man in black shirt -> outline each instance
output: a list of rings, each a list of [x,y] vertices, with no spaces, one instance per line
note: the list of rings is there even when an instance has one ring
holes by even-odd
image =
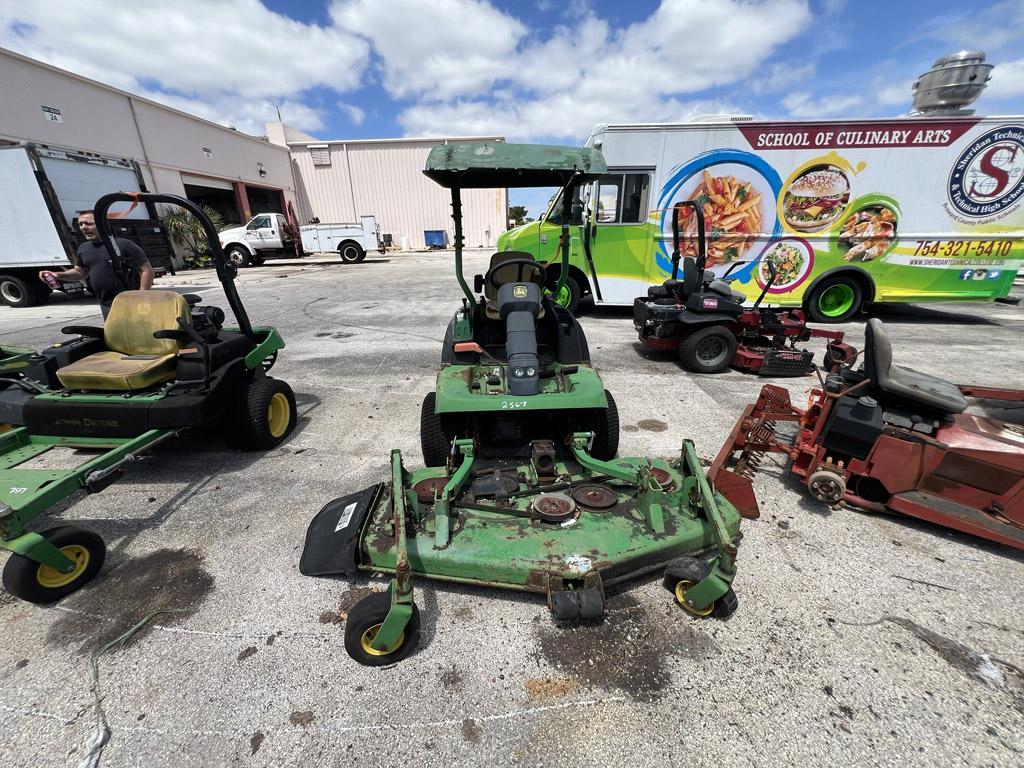
[[[152,287],[154,272],[143,250],[136,244],[123,238],[114,238],[123,260],[133,273],[138,275],[138,284],[134,285],[130,276],[127,285],[120,279],[114,269],[110,255],[100,239],[95,222],[94,214],[92,210],[78,213],[78,225],[86,241],[77,250],[77,265],[68,270],[58,272],[40,271],[40,278],[45,283],[47,274],[62,282],[80,281],[89,278],[93,291],[99,300],[102,313],[105,320],[115,296],[122,291],[136,289],[147,290]]]

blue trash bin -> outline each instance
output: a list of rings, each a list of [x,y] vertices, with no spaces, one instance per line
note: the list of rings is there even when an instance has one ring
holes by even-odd
[[[442,249],[447,247],[447,234],[446,230],[425,230],[424,235],[425,243],[428,249]]]

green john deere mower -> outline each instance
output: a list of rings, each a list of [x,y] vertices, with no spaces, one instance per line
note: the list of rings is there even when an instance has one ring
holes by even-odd
[[[61,330],[72,338],[30,356],[17,376],[0,377],[0,421],[15,427],[0,434],[0,546],[12,552],[3,570],[3,586],[13,596],[35,603],[52,603],[84,585],[100,571],[105,558],[105,544],[98,534],[68,525],[37,532],[27,530],[28,524],[54,504],[80,490],[98,493],[120,477],[136,457],[193,426],[219,424],[230,445],[246,450],[267,450],[279,444],[296,424],[295,398],[287,383],[266,375],[284,343],[274,328],[252,326],[234,286],[235,268],[225,260],[212,224],[192,202],[168,195],[115,193],[102,197],[94,206],[98,229],[119,279],[130,286],[128,269],[111,237],[106,213],[118,200],[179,205],[198,217],[206,233],[218,275],[238,328],[224,328],[225,311],[201,304],[198,296],[160,290],[127,290],[116,297],[103,327],[73,326]],[[45,454],[62,449],[86,449],[89,458],[71,469],[45,468]]]
[[[390,480],[328,503],[310,524],[299,570],[310,576],[377,572],[391,575],[388,591],[368,596],[349,612],[345,633],[346,651],[361,664],[380,666],[403,660],[417,645],[420,621],[412,586],[417,577],[542,594],[556,620],[600,619],[605,611],[605,587],[638,576],[659,571],[681,607],[693,614],[727,616],[738,604],[732,588],[740,524],[739,512],[708,482],[691,442],[685,440],[676,459],[616,458],[619,425],[614,403],[591,364],[585,334],[569,311],[556,305],[544,291],[545,269],[526,253],[496,253],[485,276],[476,277],[477,299],[462,275],[461,188],[562,186],[564,201],[572,201],[574,187],[607,171],[602,155],[594,149],[491,143],[441,145],[430,152],[425,174],[452,191],[456,274],[465,296],[446,332],[437,389],[423,401],[421,431],[426,468],[409,471],[398,450],[392,450]],[[568,227],[562,226],[560,275],[568,274]]]

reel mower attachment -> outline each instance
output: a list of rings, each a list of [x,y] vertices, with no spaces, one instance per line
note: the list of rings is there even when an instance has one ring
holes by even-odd
[[[455,439],[449,465],[408,472],[397,449],[391,453],[391,481],[328,503],[310,525],[299,569],[308,576],[376,572],[392,576],[387,591],[372,595],[355,606],[346,626],[346,650],[357,662],[369,665],[392,664],[413,652],[419,633],[419,612],[413,601],[413,579],[424,578],[542,594],[556,620],[598,620],[605,611],[605,590],[610,586],[660,569],[666,587],[686,611],[699,616],[728,616],[738,605],[732,589],[741,517],[731,503],[708,482],[691,441],[684,441],[679,457],[672,461],[643,458],[595,459],[587,448],[594,434],[580,431],[571,438],[571,459],[559,460],[551,441],[533,441],[525,463],[480,461],[471,440]]]

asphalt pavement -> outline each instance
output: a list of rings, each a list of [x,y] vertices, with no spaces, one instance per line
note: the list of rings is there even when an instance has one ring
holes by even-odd
[[[318,258],[242,270],[239,290],[254,323],[277,326],[287,344],[271,374],[289,382],[298,396],[299,424],[287,442],[264,456],[232,451],[214,434],[190,434],[157,449],[101,494],[72,496],[35,525],[76,524],[98,532],[109,546],[101,576],[57,605],[37,608],[0,593],[0,766],[75,766],[97,751],[93,658],[109,740],[102,749],[102,766],[532,766],[693,765],[726,766],[1021,766],[1024,762],[1024,557],[1017,551],[906,518],[823,507],[771,460],[754,481],[763,517],[745,523],[735,588],[741,606],[727,621],[697,620],[682,612],[654,576],[615,589],[603,624],[556,627],[540,597],[418,581],[415,586],[424,626],[418,651],[398,665],[377,670],[356,665],[343,650],[344,618],[360,596],[385,586],[383,578],[317,579],[300,576],[297,565],[307,525],[325,502],[387,478],[389,449],[400,448],[409,466],[421,464],[418,428],[421,399],[433,387],[445,327],[460,298],[450,252],[373,254],[356,266]],[[581,315],[595,365],[618,402],[622,427],[620,455],[677,455],[683,437],[693,438],[701,456],[712,457],[764,380],[736,372],[706,378],[685,373],[670,355],[648,354],[635,340],[629,308],[589,308]],[[1024,308],[997,303],[878,307],[893,340],[896,362],[961,383],[1024,388]],[[94,300],[56,297],[47,306],[17,310],[0,306],[0,342],[42,347],[57,339],[62,326],[100,321]],[[156,286],[197,293],[227,309],[210,270],[163,278]],[[800,403],[816,379],[779,380]],[[863,319],[841,326],[858,349],[863,341]],[[98,650],[149,616],[150,621],[96,659]],[[487,254],[471,250],[466,274],[485,269]]]

